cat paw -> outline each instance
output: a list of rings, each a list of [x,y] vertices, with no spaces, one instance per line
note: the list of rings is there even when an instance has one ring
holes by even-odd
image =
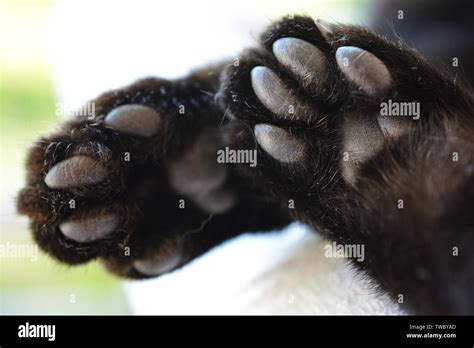
[[[226,166],[216,162],[216,151],[223,146],[224,140],[218,126],[221,117],[212,107],[212,97],[203,94],[199,89],[182,91],[174,84],[163,80],[147,79],[123,89],[107,93],[93,101],[95,115],[82,114],[63,124],[58,132],[36,141],[27,159],[27,185],[19,194],[17,204],[19,212],[29,216],[34,238],[42,249],[60,261],[76,265],[99,257],[109,270],[126,277],[144,277],[157,275],[174,269],[191,258],[193,252],[185,239],[186,232],[200,226],[209,216],[223,214],[235,205],[237,197],[227,184],[228,174]],[[205,115],[195,118],[196,111]]]
[[[248,148],[258,144],[258,173],[273,190],[288,197],[298,196],[302,207],[306,199],[330,199],[330,193],[356,184],[361,167],[377,154],[385,144],[421,127],[434,104],[435,94],[452,93],[451,86],[438,87],[447,83],[419,55],[407,49],[390,43],[368,30],[360,27],[330,23],[305,17],[295,17],[276,22],[262,35],[260,47],[245,51],[237,61],[225,71],[219,93],[220,103],[237,122],[243,123],[248,131],[237,134],[238,142],[246,142]]]

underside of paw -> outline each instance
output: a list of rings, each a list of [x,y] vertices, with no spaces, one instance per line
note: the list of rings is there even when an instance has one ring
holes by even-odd
[[[248,125],[253,131],[255,139],[262,151],[260,157],[261,163],[270,164],[266,156],[289,166],[304,163],[303,168],[313,168],[318,163],[320,154],[335,151],[334,156],[339,159],[332,162],[346,184],[355,185],[359,168],[376,155],[386,141],[396,139],[418,126],[417,122],[420,118],[419,108],[412,108],[417,116],[384,114],[385,105],[405,107],[407,103],[400,103],[400,99],[407,98],[397,86],[405,82],[409,73],[399,67],[417,62],[418,57],[412,52],[401,54],[399,47],[391,44],[364,28],[331,23],[320,20],[314,21],[304,16],[291,19],[286,19],[273,25],[260,39],[265,50],[248,50],[242,56],[238,66],[231,66],[226,70],[220,92],[221,102],[233,118]],[[420,102],[419,95],[411,95],[410,106],[418,106]],[[424,66],[420,63],[420,67],[408,65],[405,70],[423,71]],[[412,85],[422,78],[414,74]],[[419,92],[422,97],[425,92],[420,88]]]
[[[31,150],[27,164],[28,182],[18,197],[18,210],[31,218],[34,237],[43,249],[59,260],[71,264],[82,263],[94,258],[101,258],[108,269],[121,276],[134,277],[148,277],[171,271],[186,260],[179,244],[169,242],[178,238],[170,233],[175,229],[183,234],[190,226],[197,227],[210,215],[222,214],[230,210],[237,202],[237,196],[228,185],[227,165],[215,162],[216,150],[224,146],[224,139],[216,125],[206,125],[210,120],[187,121],[195,126],[202,122],[201,129],[192,129],[184,123],[182,129],[177,126],[185,116],[178,120],[178,110],[161,107],[159,99],[149,105],[136,102],[123,103],[123,98],[109,93],[104,99],[98,98],[96,108],[102,111],[92,120],[65,123],[58,133],[39,140]],[[151,93],[149,85],[142,91],[132,85],[126,95]],[[161,96],[164,89],[159,85],[155,87]],[[181,216],[189,216],[189,221],[182,221]],[[183,144],[181,150],[177,150],[178,144]]]
[[[389,43],[367,29],[303,17],[294,17],[276,22],[263,33],[258,47],[245,50],[236,63],[221,71],[220,90],[208,90],[216,84],[210,73],[194,75],[179,81],[147,80],[117,91],[109,92],[96,100],[99,115],[94,119],[66,123],[58,133],[41,139],[32,148],[27,165],[28,181],[18,200],[19,211],[31,217],[34,237],[43,249],[62,261],[73,264],[98,258],[113,272],[122,276],[137,277],[155,276],[175,269],[197,254],[189,251],[195,246],[182,242],[181,235],[191,231],[194,239],[205,233],[216,217],[234,218],[233,223],[246,219],[242,212],[259,215],[249,200],[244,208],[241,199],[257,186],[270,187],[273,194],[284,203],[295,200],[305,213],[327,207],[333,196],[356,186],[362,168],[374,158],[385,145],[411,132],[430,111],[424,108],[411,118],[383,114],[385,105],[418,104],[429,94],[426,67],[416,54]],[[246,168],[243,175],[241,166],[216,161],[216,152],[227,147],[239,149],[244,145],[257,153],[255,165]],[[196,243],[204,250],[213,244],[207,240]],[[209,237],[221,241],[220,232],[212,230]],[[401,89],[403,85],[414,86],[408,94]],[[225,122],[233,126],[229,138]],[[248,230],[255,226],[242,224]]]

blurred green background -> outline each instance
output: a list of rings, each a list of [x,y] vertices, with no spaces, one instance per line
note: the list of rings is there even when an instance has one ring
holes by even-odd
[[[0,176],[1,208],[0,243],[4,245],[32,245],[26,218],[18,217],[15,212],[15,195],[22,186],[24,181],[23,164],[26,152],[32,141],[40,135],[52,129],[57,120],[52,82],[44,54],[44,38],[47,30],[48,16],[52,1],[38,0],[25,1],[13,0],[1,0],[0,5],[0,65],[1,69],[0,86],[0,96],[1,138],[0,155],[1,165]],[[33,258],[17,258],[10,254],[0,259],[0,314],[58,314],[63,313],[116,314],[129,312],[124,294],[119,280],[107,274],[95,262],[84,266],[69,267],[61,265],[40,252],[35,262]]]

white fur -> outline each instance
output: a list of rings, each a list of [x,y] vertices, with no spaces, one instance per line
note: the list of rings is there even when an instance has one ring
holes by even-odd
[[[181,269],[159,278],[141,282],[127,282],[126,287],[132,307],[137,314],[360,314],[401,314],[399,307],[385,295],[378,295],[369,281],[358,273],[342,258],[325,258],[324,247],[329,241],[311,233],[304,225],[294,224],[281,233],[276,232],[268,234],[244,235],[234,240],[219,246]]]

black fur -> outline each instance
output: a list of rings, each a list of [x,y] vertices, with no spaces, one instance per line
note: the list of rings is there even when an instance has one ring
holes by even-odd
[[[59,260],[71,264],[81,263],[100,257],[111,271],[122,276],[137,278],[147,277],[133,269],[133,261],[150,257],[170,257],[177,252],[183,253],[183,264],[223,241],[242,232],[276,229],[289,223],[288,214],[280,208],[278,202],[271,202],[250,182],[230,172],[229,184],[238,195],[238,203],[226,214],[214,215],[204,212],[186,199],[186,209],[179,209],[179,199],[184,198],[170,189],[163,162],[178,156],[207,125],[221,126],[223,133],[227,127],[213,101],[216,85],[212,71],[196,73],[185,80],[171,82],[157,79],[142,80],[126,88],[106,93],[95,100],[97,117],[93,121],[76,120],[64,124],[59,132],[36,142],[30,152],[27,163],[28,175],[26,188],[21,191],[18,200],[18,211],[31,217],[34,237],[41,248]],[[53,191],[44,184],[44,177],[51,167],[78,150],[92,157],[107,160],[109,173],[105,182],[95,185]],[[157,108],[167,121],[156,136],[146,139],[120,134],[103,125],[104,115],[113,108],[128,103],[137,103]],[[118,213],[121,219],[120,227],[110,238],[88,243],[78,243],[67,238],[58,229],[58,224],[73,214],[99,214],[111,211]],[[178,115],[179,105],[186,105],[186,115]],[[131,154],[131,162],[123,161],[125,151]],[[68,208],[70,199],[76,199],[75,209]]]
[[[293,216],[342,244],[363,244],[366,248],[366,261],[357,265],[377,279],[382,288],[397,298],[402,294],[406,308],[416,313],[432,314],[436,313],[465,314],[474,313],[474,256],[469,251],[474,245],[474,222],[471,212],[474,202],[474,132],[473,103],[470,92],[429,66],[419,55],[403,47],[395,46],[365,29],[342,25],[336,26],[331,46],[325,43],[313,21],[307,18],[298,17],[277,22],[261,38],[266,51],[256,50],[246,52],[242,57],[241,66],[228,68],[222,79],[221,102],[232,116],[252,129],[256,123],[271,123],[288,129],[293,136],[302,138],[308,149],[304,162],[290,165],[281,164],[260,150],[258,173],[247,173],[252,177],[261,179],[260,185],[285,201],[294,199],[296,207]],[[380,99],[371,99],[361,94],[332,67],[333,80],[320,90],[305,89],[276,61],[271,52],[271,44],[280,37],[296,37],[312,43],[333,58],[335,48],[342,46],[357,46],[372,52],[386,64],[395,80],[393,88]],[[417,100],[422,106],[422,116],[419,123],[407,125],[408,132],[400,138],[387,138],[383,147],[375,156],[363,164],[354,186],[346,183],[340,174],[341,141],[340,128],[344,118],[357,111],[373,117],[381,100]],[[250,68],[263,65],[272,68],[302,98],[309,97],[325,115],[319,119],[313,118],[305,127],[298,121],[287,121],[277,117],[264,107],[253,93],[250,83]],[[252,132],[242,130],[237,136],[239,144],[246,143],[252,147]],[[453,163],[452,155],[456,151],[462,159]],[[404,199],[404,208],[399,210],[397,203],[399,199]],[[453,257],[453,247],[464,251]]]
[[[99,117],[92,121],[83,120],[66,123],[57,134],[42,139],[32,148],[27,165],[28,171],[27,187],[19,194],[18,210],[31,217],[33,233],[40,246],[57,259],[73,264],[99,257],[114,273],[128,277],[146,277],[133,267],[134,260],[160,255],[165,260],[179,248],[185,255],[181,265],[224,240],[244,232],[282,227],[294,219],[303,221],[335,241],[345,244],[362,244],[366,246],[366,261],[355,264],[374,277],[383,289],[396,298],[402,294],[408,311],[426,314],[474,314],[474,257],[470,251],[474,246],[474,223],[471,212],[474,202],[474,134],[473,101],[469,90],[440,73],[415,52],[405,47],[393,44],[364,28],[341,25],[335,27],[333,39],[328,43],[310,18],[296,17],[276,22],[261,36],[261,46],[241,54],[238,67],[231,64],[197,72],[185,80],[171,81],[147,79],[120,90],[107,93],[95,100]],[[233,148],[256,149],[253,128],[257,123],[269,123],[289,130],[293,136],[304,140],[308,150],[302,161],[288,165],[279,163],[258,147],[258,166],[230,165],[228,184],[238,195],[237,205],[223,214],[209,215],[191,203],[183,210],[178,208],[179,195],[170,187],[165,172],[165,161],[180,156],[205,126],[214,125],[229,139],[227,144]],[[360,167],[355,185],[347,183],[341,175],[340,161],[343,139],[340,130],[345,118],[356,112],[372,116],[382,101],[389,98],[399,101],[418,101],[422,106],[422,118],[416,125],[409,124],[403,137],[385,139],[383,147]],[[362,48],[378,56],[394,76],[394,86],[380,98],[368,98],[344,78],[334,61],[335,49],[348,45]],[[264,107],[254,93],[250,84],[250,70],[257,65],[269,67],[298,95],[308,99],[312,106],[306,121],[279,119]],[[273,57],[271,43],[282,37],[300,38],[318,47],[327,57],[329,64],[327,81],[323,86],[311,83],[302,84]],[[42,182],[50,168],[80,148],[90,156],[107,160],[109,175],[106,181],[95,186],[53,191]],[[148,105],[159,111],[167,120],[158,135],[146,140],[118,133],[103,126],[103,116],[114,107],[129,103]],[[104,206],[121,214],[121,228],[109,239],[84,244],[68,240],[58,229],[58,224],[73,213],[87,214]],[[72,212],[67,204],[72,197],[77,200],[78,209]],[[132,162],[124,162],[121,157],[126,150],[132,153]],[[186,104],[187,116],[178,115],[177,108]],[[289,199],[295,200],[295,209],[286,209]],[[131,256],[124,256],[124,246],[131,247]],[[459,153],[459,161],[452,162],[452,152]],[[403,198],[405,208],[399,209],[396,202]],[[459,247],[459,256],[453,256],[453,247]]]

